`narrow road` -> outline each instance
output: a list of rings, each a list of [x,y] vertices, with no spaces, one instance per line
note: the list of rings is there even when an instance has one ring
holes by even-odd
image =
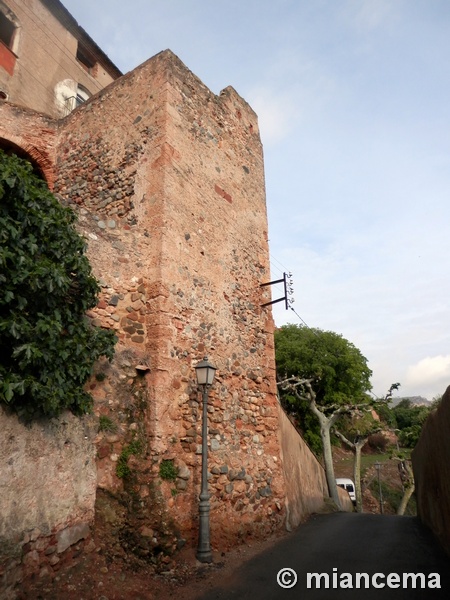
[[[228,579],[217,582],[217,586],[199,596],[199,600],[287,600],[295,598],[305,600],[376,600],[426,600],[450,598],[450,560],[442,551],[431,534],[416,518],[347,513],[313,516],[308,522],[269,549],[245,563]],[[297,574],[297,582],[292,588],[282,588],[277,582],[277,575],[283,567],[292,569]],[[294,574],[286,571],[280,582],[289,585],[294,582]],[[360,588],[356,589],[358,573],[367,573],[367,578],[361,577]],[[312,576],[308,587],[308,573],[324,573],[323,577]],[[411,577],[403,580],[403,573],[424,574]],[[441,589],[430,588],[440,580]],[[429,575],[436,572],[439,577]],[[422,579],[425,587],[421,587]]]

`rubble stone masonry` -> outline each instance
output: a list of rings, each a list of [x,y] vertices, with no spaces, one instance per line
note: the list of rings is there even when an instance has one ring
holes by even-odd
[[[210,448],[209,461],[214,542],[256,528],[270,530],[284,518],[284,495],[280,466],[272,336],[273,326],[270,312],[260,306],[267,299],[259,285],[269,279],[267,233],[262,151],[255,112],[230,88],[215,97],[170,51],[155,57],[102,92],[99,97],[69,117],[60,132],[55,192],[80,207],[81,226],[89,241],[89,256],[105,288],[99,305],[92,315],[96,323],[116,329],[121,345],[135,351],[135,361],[148,365],[145,404],[139,433],[149,448],[143,453],[136,482],[141,496],[155,502],[148,494],[148,484],[157,476],[161,460],[176,460],[176,467],[190,476],[177,482],[176,494],[162,486],[163,504],[170,506],[177,526],[185,537],[194,529],[193,505],[198,494],[200,455],[200,413],[194,373],[195,364],[206,354],[219,370],[209,406]],[[105,449],[99,485],[118,490],[121,486],[108,462],[117,451],[108,456]],[[112,409],[108,416],[117,419]]]
[[[208,466],[211,497],[211,533],[213,548],[225,548],[250,535],[264,535],[284,525],[296,526],[306,513],[319,507],[326,492],[320,466],[283,415],[281,428],[281,414],[276,395],[272,315],[262,304],[270,300],[268,288],[259,286],[270,280],[263,156],[256,114],[231,87],[215,95],[169,51],[164,51],[110,85],[63,120],[51,122],[35,114],[34,131],[29,125],[30,115],[19,115],[16,108],[4,104],[0,137],[22,147],[35,160],[59,199],[75,208],[79,218],[79,229],[87,241],[89,258],[102,287],[98,306],[88,314],[95,325],[114,329],[119,338],[113,363],[99,362],[88,388],[94,396],[98,425],[94,440],[97,454],[97,485],[104,493],[129,505],[129,532],[144,558],[156,547],[172,551],[186,542],[193,544],[197,534],[201,454],[201,406],[194,373],[196,363],[206,355],[218,369],[208,408],[209,439]],[[299,467],[287,474],[283,468],[283,450],[292,465],[297,455]],[[281,438],[296,436],[295,450],[282,449]],[[91,519],[92,497],[91,504],[80,517],[81,522]],[[81,501],[73,499],[72,509],[75,514]]]

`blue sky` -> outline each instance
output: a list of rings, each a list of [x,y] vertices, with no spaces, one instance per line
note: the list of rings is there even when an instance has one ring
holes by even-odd
[[[264,147],[272,277],[277,280],[285,270],[293,272],[296,313],[274,306],[276,324],[301,323],[298,314],[309,326],[338,332],[361,349],[373,371],[373,392],[381,396],[393,382],[401,382],[400,395],[422,395],[430,399],[443,392],[450,383],[450,133],[450,2],[444,0],[230,0],[221,3],[210,0],[165,0],[157,3],[146,0],[63,0],[64,5],[124,73],[168,47],[216,94],[231,84],[257,111]]]

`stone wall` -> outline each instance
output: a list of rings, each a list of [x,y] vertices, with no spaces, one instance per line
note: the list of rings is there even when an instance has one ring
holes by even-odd
[[[112,84],[61,121],[52,121],[32,114],[5,103],[0,106],[0,137],[22,148],[35,159],[60,201],[71,205],[79,216],[78,227],[87,242],[87,252],[102,289],[98,304],[88,315],[96,326],[114,329],[118,338],[114,362],[99,361],[88,386],[94,398],[95,425],[78,444],[77,460],[92,465],[94,443],[97,461],[96,485],[102,490],[102,504],[108,497],[128,510],[118,535],[143,558],[193,542],[197,537],[201,452],[201,413],[194,366],[207,354],[218,369],[208,408],[209,440],[208,465],[211,499],[211,533],[213,548],[225,549],[250,536],[263,536],[285,525],[293,527],[312,511],[318,510],[327,494],[322,470],[279,407],[276,394],[272,315],[262,304],[270,299],[268,287],[259,287],[270,279],[262,147],[255,113],[231,87],[216,96],[168,50],[156,56]],[[23,489],[30,487],[31,473],[5,483],[18,501],[16,527],[21,552],[36,570],[54,569],[64,550],[54,533],[68,529],[66,538],[73,546],[79,533],[87,534],[85,526],[93,517],[95,492],[78,494],[94,484],[89,470],[79,469],[76,488],[65,486],[75,466],[66,452],[52,452],[65,428],[65,420],[53,425],[55,439],[43,450],[39,426],[25,432],[22,465],[32,458],[48,466],[48,490],[63,486],[71,500],[57,494],[44,496],[52,521],[39,511],[28,515]],[[12,451],[3,437],[0,443],[5,458]],[[78,422],[80,433],[90,420]],[[4,515],[13,509],[7,502]]]
[[[67,118],[60,127],[55,191],[63,201],[69,200],[80,213],[80,229],[88,239],[91,262],[104,287],[101,302],[91,314],[97,324],[115,329],[120,339],[118,351],[132,352],[134,365],[143,363],[149,367],[140,399],[140,431],[129,428],[136,419],[124,413],[115,382],[106,381],[97,403],[98,410],[117,424],[117,432],[102,444],[100,485],[118,491],[131,482],[117,480],[114,464],[122,449],[140,435],[143,449],[134,472],[133,489],[149,507],[156,499],[149,489],[158,477],[161,460],[172,460],[187,477],[177,482],[176,493],[169,486],[160,486],[157,493],[183,536],[195,535],[195,507],[199,483],[200,413],[194,379],[194,365],[207,353],[218,368],[217,382],[211,391],[210,420],[210,462],[212,514],[218,525],[212,536],[216,544],[250,531],[272,530],[284,520],[284,495],[277,430],[278,420],[274,373],[273,324],[270,311],[260,308],[269,293],[259,285],[269,279],[267,233],[262,150],[255,112],[230,88],[215,97],[174,55],[167,50],[113,84]]]
[[[450,387],[448,387],[443,396],[440,406],[430,414],[424,425],[418,442],[412,454],[412,460],[415,483],[415,489],[419,517],[435,534],[449,555],[450,553],[450,441],[449,437],[450,425]]]
[[[1,579],[0,594],[3,599],[9,590],[28,573],[53,571],[62,559],[68,560],[66,549],[89,536],[89,526],[93,519],[96,488],[96,474],[94,437],[96,432],[96,424],[93,418],[80,419],[67,412],[62,418],[34,424],[28,427],[19,422],[16,416],[8,413],[0,407],[0,429],[1,433],[0,454],[0,570]]]

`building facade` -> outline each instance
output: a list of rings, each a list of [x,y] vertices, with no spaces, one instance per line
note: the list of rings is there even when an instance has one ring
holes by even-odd
[[[0,98],[8,100],[20,106],[27,107],[55,118],[64,117],[81,103],[116,79],[122,74],[81,27],[58,0],[0,0]]]

